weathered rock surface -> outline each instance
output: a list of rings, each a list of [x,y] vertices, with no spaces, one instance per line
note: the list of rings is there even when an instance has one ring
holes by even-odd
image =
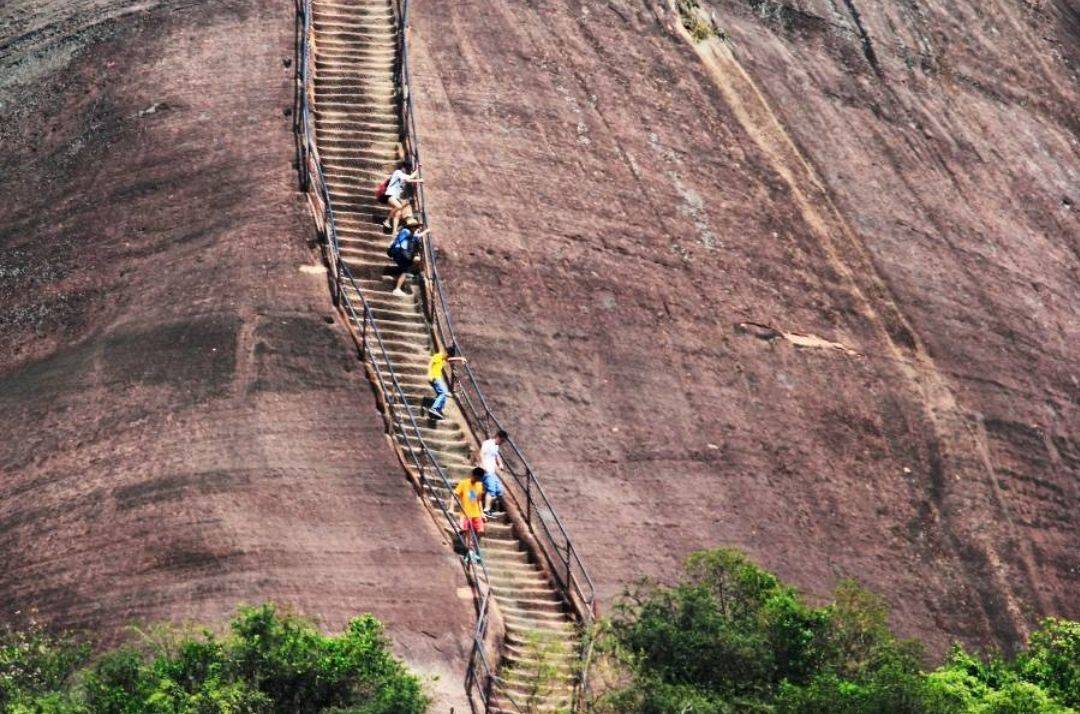
[[[854,576],[888,597],[902,633],[924,637],[938,653],[953,639],[1012,647],[1040,615],[1080,616],[1080,408],[1080,249],[1078,132],[1080,20],[1069,1],[1052,2],[716,2],[711,10],[729,45],[713,40],[692,47],[665,2],[554,2],[417,0],[413,8],[413,56],[430,208],[463,344],[502,416],[527,448],[608,600],[638,575],[668,577],[688,550],[735,544],[811,593],[827,593],[839,577]]]
[[[0,209],[0,620],[35,607],[43,620],[116,638],[129,622],[167,619],[212,622],[229,615],[239,603],[273,600],[294,606],[336,630],[349,618],[369,610],[386,622],[399,652],[422,671],[439,674],[449,702],[457,701],[473,619],[471,604],[456,594],[465,583],[455,559],[409,487],[388,443],[354,349],[334,315],[316,255],[308,246],[315,229],[296,184],[290,111],[293,95],[293,5],[237,1],[220,3],[14,2],[0,8],[0,49],[3,200]]]
[[[734,47],[688,44],[667,7],[642,1],[415,0],[412,41],[431,207],[463,341],[499,410],[536,463],[608,601],[633,576],[667,576],[691,548],[736,544],[812,593],[826,593],[840,576],[858,577],[890,599],[900,628],[941,648],[952,638],[1011,646],[1040,613],[1078,617],[1078,477],[1077,16],[1067,2],[834,3],[717,2],[716,19]],[[309,272],[311,225],[291,174],[290,5],[12,1],[0,9],[0,176],[0,430],[0,597],[5,613],[34,606],[52,623],[114,631],[133,619],[216,619],[242,601],[291,601],[333,627],[363,609],[385,619],[404,654],[457,689],[471,612],[453,593],[462,578],[390,457],[368,389],[330,312],[322,277]]]

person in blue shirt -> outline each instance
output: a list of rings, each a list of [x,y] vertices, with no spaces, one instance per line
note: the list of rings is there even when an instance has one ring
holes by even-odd
[[[398,297],[404,297],[408,295],[403,289],[403,285],[419,260],[421,240],[428,234],[430,229],[425,228],[421,230],[419,222],[414,219],[410,219],[405,227],[401,228],[387,250],[387,254],[394,262],[397,273],[395,285],[392,294]]]

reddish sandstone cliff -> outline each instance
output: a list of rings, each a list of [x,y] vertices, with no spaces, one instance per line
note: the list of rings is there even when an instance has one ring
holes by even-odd
[[[640,0],[593,2],[415,0],[412,39],[429,196],[462,339],[501,414],[534,459],[608,601],[630,577],[668,575],[691,548],[735,544],[809,591],[824,594],[840,576],[857,576],[890,599],[902,631],[943,647],[951,638],[1012,645],[1040,613],[1077,617],[1078,408],[1077,17],[1067,3],[715,3],[715,20],[731,43],[690,45],[667,6]],[[471,612],[455,595],[461,575],[390,457],[371,398],[330,307],[310,249],[311,223],[293,184],[291,122],[292,8],[239,1],[216,4],[11,3],[3,7],[0,242],[0,471],[0,600],[11,610],[36,606],[50,622],[115,632],[131,619],[217,619],[243,600],[282,599],[334,625],[365,609],[387,620],[403,654],[456,689]]]
[[[1040,614],[1077,616],[1080,447],[1080,336],[1077,108],[1078,17],[1067,2],[715,2],[713,18],[728,40],[691,45],[670,8],[662,2],[428,2],[414,5],[414,48],[430,201],[463,341],[497,405],[531,455],[609,599],[631,577],[668,575],[691,548],[734,544],[812,593],[826,593],[840,576],[855,576],[889,598],[903,634],[924,636],[938,652],[953,638],[1010,647]],[[836,345],[796,346],[784,333],[808,334]]]
[[[296,183],[292,130],[294,19],[292,5],[240,2],[152,4],[111,18],[120,3],[16,3],[0,9],[9,43],[3,45],[3,191],[0,213],[0,434],[0,620],[35,607],[43,620],[116,640],[129,622],[165,619],[216,623],[242,602],[276,600],[319,618],[332,630],[365,610],[386,621],[398,651],[422,671],[443,675],[439,686],[455,702],[472,626],[472,605],[456,591],[465,584],[459,567],[395,462],[355,353],[334,315],[311,241],[315,229]]]

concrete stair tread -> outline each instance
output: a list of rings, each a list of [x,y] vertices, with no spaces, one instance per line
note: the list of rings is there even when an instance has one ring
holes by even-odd
[[[527,664],[531,662],[536,662],[537,653],[535,648],[515,643],[508,642],[505,645],[509,658],[516,662]],[[554,663],[564,663],[569,664],[573,662],[577,659],[577,653],[572,649],[568,648],[561,652],[552,652],[546,654],[545,659],[551,660]]]

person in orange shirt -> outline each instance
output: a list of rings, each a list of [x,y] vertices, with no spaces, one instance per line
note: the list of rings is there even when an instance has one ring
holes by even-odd
[[[466,557],[472,556],[477,563],[480,559],[479,552],[479,541],[485,530],[483,511],[484,487],[484,470],[480,467],[475,467],[470,474],[469,478],[460,480],[455,486],[454,491],[458,508],[461,514],[458,524],[462,536],[470,550]],[[471,549],[474,545],[477,549],[474,556]]]

